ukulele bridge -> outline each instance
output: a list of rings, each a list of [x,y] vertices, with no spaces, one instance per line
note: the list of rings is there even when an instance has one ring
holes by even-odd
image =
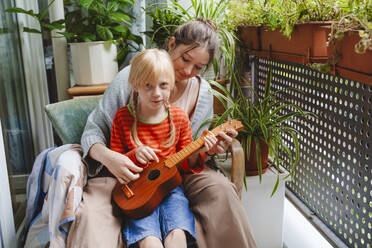
[[[132,190],[130,189],[128,185],[122,185],[122,190],[128,199],[129,199],[134,196],[134,194]]]

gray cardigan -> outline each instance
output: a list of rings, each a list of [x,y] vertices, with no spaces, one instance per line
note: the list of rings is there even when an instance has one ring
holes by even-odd
[[[89,116],[81,139],[81,144],[83,151],[83,157],[86,157],[91,146],[96,143],[101,143],[108,146],[110,142],[110,137],[113,118],[119,108],[123,107],[128,103],[131,90],[131,87],[128,82],[130,66],[128,66],[121,70],[106,90],[103,96],[96,107]],[[213,117],[213,96],[210,90],[210,85],[202,78],[200,88],[199,95],[193,116],[190,121],[191,123],[193,137],[195,136],[197,131],[203,122],[208,119]],[[90,176],[95,176],[101,170],[102,166],[97,167],[99,168],[90,168],[89,172]],[[202,127],[198,133],[197,137],[201,134],[202,130],[209,128],[209,124]]]

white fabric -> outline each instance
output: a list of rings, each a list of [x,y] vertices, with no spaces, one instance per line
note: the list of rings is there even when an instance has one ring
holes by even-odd
[[[45,247],[48,242],[50,242],[50,247],[66,247],[67,236],[71,222],[75,219],[75,212],[82,199],[83,187],[86,183],[86,170],[81,158],[81,150],[79,145],[65,145],[60,147],[47,150],[42,152],[35,161],[32,173],[30,175],[27,185],[27,207],[25,229],[29,228],[25,245],[25,247]]]

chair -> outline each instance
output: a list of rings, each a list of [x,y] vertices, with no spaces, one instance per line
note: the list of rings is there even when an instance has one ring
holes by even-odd
[[[100,100],[100,96],[92,96],[94,97],[79,98],[63,101],[51,104],[45,106],[46,113],[58,135],[61,139],[64,144],[80,144],[80,139],[84,129],[87,119],[89,115],[96,106]]]
[[[60,102],[47,105],[45,109],[48,117],[51,121],[54,128],[64,144],[80,144],[80,139],[82,134],[88,117],[91,112],[99,102],[100,96],[93,96],[95,97],[77,98]],[[244,169],[244,152],[238,140],[234,139],[230,150],[231,152],[232,161],[231,170],[227,173],[231,175],[231,180],[235,185],[237,189],[240,199],[243,185]]]

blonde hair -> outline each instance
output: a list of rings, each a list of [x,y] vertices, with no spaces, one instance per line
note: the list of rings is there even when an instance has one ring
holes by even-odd
[[[163,50],[154,48],[152,49],[147,49],[137,54],[130,62],[131,66],[129,76],[129,82],[133,88],[131,96],[131,104],[134,117],[134,122],[131,129],[131,135],[135,144],[138,146],[144,145],[139,139],[137,129],[139,100],[137,90],[145,85],[149,82],[152,82],[160,77],[167,76],[169,80],[171,90],[173,89],[175,82],[174,70],[172,61],[168,53]],[[176,135],[175,130],[176,130],[170,110],[170,106],[168,102],[164,105],[168,113],[171,129],[168,139],[162,143],[162,147],[169,147],[174,144]]]

